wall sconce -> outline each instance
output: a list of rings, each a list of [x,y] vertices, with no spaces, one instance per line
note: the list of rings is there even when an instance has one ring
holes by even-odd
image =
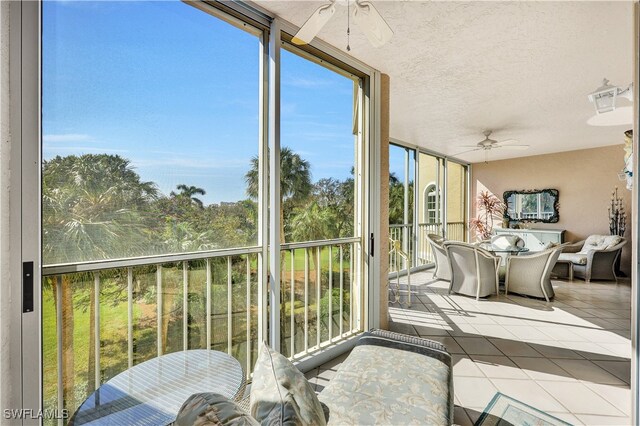
[[[597,114],[601,114],[615,110],[616,106],[616,100],[618,97],[622,97],[632,101],[633,99],[632,83],[624,90],[616,86],[611,86],[606,78],[603,81],[603,85],[587,96],[588,98],[594,104]]]

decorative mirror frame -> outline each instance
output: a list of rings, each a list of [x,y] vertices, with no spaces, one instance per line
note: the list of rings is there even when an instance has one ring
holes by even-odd
[[[503,193],[503,197],[505,206],[504,218],[509,220],[511,222],[524,222],[557,223],[559,220],[559,190],[547,188],[540,190],[535,189],[531,190],[516,190],[506,191]],[[508,200],[511,195],[518,194],[535,194],[538,193],[545,193],[555,197],[554,206],[553,204],[554,215],[547,219],[512,219],[508,214]]]

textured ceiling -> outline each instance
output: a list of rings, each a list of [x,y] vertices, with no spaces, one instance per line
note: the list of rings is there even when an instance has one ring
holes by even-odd
[[[376,7],[395,32],[393,39],[381,48],[373,48],[357,28],[352,29],[350,55],[391,76],[391,138],[453,156],[483,139],[482,130],[492,129],[496,140],[515,139],[532,147],[524,151],[497,149],[488,154],[491,160],[618,144],[623,143],[623,132],[632,125],[591,126],[586,123],[595,113],[586,95],[599,86],[605,76],[615,85],[626,86],[632,81],[633,19],[631,2],[464,2],[373,1]],[[262,0],[255,3],[299,27],[317,7],[326,2],[310,1],[280,1]],[[339,6],[334,16],[318,37],[346,52],[346,8]],[[470,162],[484,161],[484,153],[476,152],[458,156]],[[620,104],[631,105],[627,100],[621,100]]]

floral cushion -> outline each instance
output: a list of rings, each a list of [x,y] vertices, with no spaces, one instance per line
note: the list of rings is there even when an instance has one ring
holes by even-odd
[[[240,408],[236,402],[232,401],[221,395],[213,393],[200,393],[191,395],[184,403],[178,414],[174,424],[176,426],[217,426],[222,425],[245,426],[259,426],[258,422]]]
[[[450,399],[451,392],[449,380],[451,372],[450,366],[440,359],[411,351],[375,345],[364,345],[355,347],[349,356],[341,365],[337,373],[318,397],[330,408],[329,425],[350,425],[373,424],[406,425],[416,424],[425,425],[450,425]]]
[[[267,344],[263,342],[254,372],[250,396],[250,413],[259,422],[270,426],[283,425],[313,425],[322,426],[326,425],[325,414],[318,398],[302,373],[284,356],[270,348]]]

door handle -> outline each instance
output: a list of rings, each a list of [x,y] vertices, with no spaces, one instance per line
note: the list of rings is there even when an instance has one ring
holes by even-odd
[[[370,256],[373,257],[374,255],[375,240],[374,235],[372,232],[370,235]]]
[[[34,308],[34,299],[33,276],[34,262],[30,261],[31,262],[23,262],[23,275],[22,279],[23,287],[22,308],[23,308],[22,312],[25,313],[33,312]]]

